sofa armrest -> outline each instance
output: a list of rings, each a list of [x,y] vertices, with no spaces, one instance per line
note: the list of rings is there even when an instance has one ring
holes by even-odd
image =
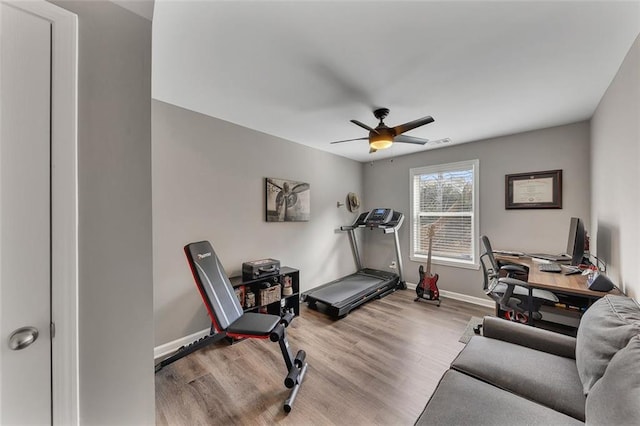
[[[483,320],[483,335],[486,337],[496,339],[567,358],[575,359],[576,339],[573,337],[538,328],[533,327],[523,324],[509,321],[495,317],[485,316]]]

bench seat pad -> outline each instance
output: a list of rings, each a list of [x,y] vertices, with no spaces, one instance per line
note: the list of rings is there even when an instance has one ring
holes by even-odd
[[[263,314],[248,312],[245,313],[230,325],[227,329],[227,333],[260,336],[266,336],[274,329],[279,322],[281,318],[275,315]]]

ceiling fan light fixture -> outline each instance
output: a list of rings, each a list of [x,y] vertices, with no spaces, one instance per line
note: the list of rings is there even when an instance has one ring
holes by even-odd
[[[369,153],[373,153],[379,150],[386,149],[392,146],[396,142],[409,144],[424,145],[430,141],[427,139],[404,135],[404,133],[433,122],[434,120],[431,116],[427,116],[393,127],[389,127],[384,124],[383,120],[389,113],[389,108],[379,108],[374,111],[374,116],[380,120],[379,123],[375,129],[357,120],[349,120],[354,124],[369,131],[369,136],[367,137],[329,142],[333,144],[358,140],[368,140],[369,144]]]
[[[376,150],[380,150],[388,148],[392,145],[394,139],[387,135],[381,135],[379,136],[375,135],[370,138],[370,147]]]

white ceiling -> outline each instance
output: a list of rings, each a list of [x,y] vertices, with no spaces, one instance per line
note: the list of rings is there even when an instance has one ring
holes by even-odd
[[[377,123],[371,112],[377,106],[392,110],[385,122],[389,127],[431,114],[436,121],[406,134],[433,140],[451,137],[451,145],[589,119],[640,31],[640,1],[623,2],[539,1],[486,2],[310,1],[156,1],[153,22],[153,98],[256,130],[356,160],[369,161],[437,147],[395,143],[391,148],[369,155],[366,140],[330,145],[331,141],[368,136],[366,131],[348,121],[353,118],[374,127]]]
[[[110,0],[114,3],[146,19],[151,21],[153,17],[154,0]]]

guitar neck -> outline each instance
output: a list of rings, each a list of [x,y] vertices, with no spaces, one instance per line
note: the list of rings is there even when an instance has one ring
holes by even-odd
[[[431,276],[431,262],[432,242],[432,238],[430,234],[429,239],[429,248],[427,262],[426,274],[427,276]]]

